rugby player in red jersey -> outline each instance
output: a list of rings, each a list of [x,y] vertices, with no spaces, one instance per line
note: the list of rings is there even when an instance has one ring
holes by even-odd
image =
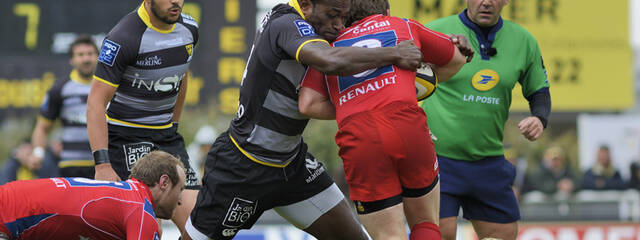
[[[102,181],[83,178],[53,178],[12,182],[0,187],[0,240],[37,239],[142,239],[155,240],[159,239],[159,228],[156,218],[169,219],[181,201],[180,194],[185,184],[185,172],[182,162],[166,152],[154,151],[138,160],[131,172],[131,179],[119,182]]]
[[[339,153],[344,162],[345,176],[350,189],[350,197],[354,201],[362,223],[374,239],[406,239],[405,218],[411,229],[410,239],[441,239],[438,226],[439,200],[438,167],[434,146],[430,139],[424,111],[417,105],[414,82],[417,73],[391,65],[348,76],[326,76],[310,68],[307,72],[300,91],[299,104],[300,112],[311,117],[323,119],[337,118],[339,129],[335,141],[340,147]],[[426,28],[416,21],[389,16],[389,6],[387,0],[352,0],[350,15],[351,26],[343,31],[333,43],[335,47],[357,46],[370,48],[391,47],[404,40],[413,40],[422,51],[423,61],[432,64],[440,81],[445,81],[456,73],[465,63],[465,57],[448,36]],[[468,46],[461,46],[466,55],[470,55]]]

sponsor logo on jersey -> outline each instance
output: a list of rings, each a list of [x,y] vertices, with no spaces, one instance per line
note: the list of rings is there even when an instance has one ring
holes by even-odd
[[[159,240],[160,239],[158,234],[156,231],[154,234],[153,240]]]
[[[343,35],[351,32],[354,34],[369,32],[380,29],[381,28],[387,28],[391,26],[390,22],[387,20],[383,21],[371,20],[356,26],[343,33]]]
[[[188,56],[187,62],[190,62],[192,58],[193,50],[193,44],[187,44],[189,45],[185,45],[185,46]]]
[[[189,45],[185,45],[186,50],[188,54],[188,56],[192,56],[193,48],[193,44],[187,44]]]
[[[489,69],[485,69],[478,71],[472,78],[472,85],[476,90],[483,91],[487,91],[493,88],[498,84],[500,79],[498,74],[493,70]]]
[[[244,225],[244,223],[248,221],[253,214],[254,216],[257,206],[257,202],[251,201],[236,197],[235,196],[228,210],[222,225],[231,228],[238,228]]]
[[[98,60],[101,62],[110,66],[113,66],[113,62],[114,63],[118,53],[119,53],[120,45],[108,39],[105,39],[102,46],[101,52],[100,52]]]
[[[500,98],[495,97],[491,97],[476,95],[465,95],[467,94],[463,95],[463,101],[468,102],[473,102],[487,104],[493,104],[497,105],[500,104]]]
[[[133,166],[139,158],[143,157],[152,151],[156,149],[156,147],[153,143],[149,142],[140,142],[136,143],[132,143],[123,145],[124,154],[127,168],[130,172]]]
[[[305,166],[310,174],[305,180],[308,184],[309,183],[316,179],[319,175],[323,173],[325,170],[323,166],[317,159],[313,158],[306,158],[305,161]]]
[[[368,93],[377,91],[389,85],[396,84],[396,75],[388,77],[381,79],[377,79],[368,81],[350,89],[350,90],[343,93],[339,98],[339,104],[340,106],[357,97],[361,95],[368,94]]]
[[[181,76],[176,75],[164,77],[156,80],[145,80],[137,78],[140,75],[136,73],[134,78],[133,78],[131,87],[134,87],[140,89],[144,87],[145,88],[150,91],[161,92],[166,92],[177,91],[180,86],[180,82],[185,75],[185,74],[179,75]]]
[[[229,229],[225,229],[222,231],[222,235],[226,237],[230,237],[236,235],[237,231],[237,229],[231,228]]]
[[[294,22],[301,36],[304,37],[316,36],[316,34],[313,27],[310,24],[303,20],[295,20]]]
[[[151,56],[141,60],[137,60],[135,65],[148,67],[151,66],[157,66],[162,65],[162,58],[156,55],[157,56]]]

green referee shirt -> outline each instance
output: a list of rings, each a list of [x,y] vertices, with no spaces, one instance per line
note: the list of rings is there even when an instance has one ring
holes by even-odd
[[[464,9],[462,13],[433,21],[427,27],[446,34],[463,34],[469,39],[469,43],[476,53],[472,61],[464,65],[460,71],[448,81],[439,84],[435,94],[423,102],[423,107],[428,117],[428,125],[437,138],[435,145],[437,154],[451,159],[473,161],[482,159],[486,157],[503,155],[503,145],[504,125],[507,119],[512,98],[511,94],[516,83],[521,84],[523,96],[527,97],[538,91],[548,90],[549,84],[541,55],[536,39],[524,28],[510,21],[500,18],[497,24],[492,28],[487,37],[478,26],[469,20]],[[495,48],[497,53],[492,56],[490,48]]]

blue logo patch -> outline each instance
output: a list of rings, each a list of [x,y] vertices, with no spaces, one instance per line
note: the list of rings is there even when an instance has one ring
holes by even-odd
[[[299,32],[303,37],[316,36],[316,34],[313,27],[310,24],[303,20],[296,20],[294,22],[299,31]]]
[[[113,64],[118,53],[120,48],[120,45],[110,40],[106,39],[103,43],[101,51],[98,60],[101,62],[110,66],[113,66]]]

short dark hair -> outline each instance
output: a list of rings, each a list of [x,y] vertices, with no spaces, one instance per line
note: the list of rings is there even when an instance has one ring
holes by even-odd
[[[371,15],[378,14],[385,14],[390,7],[388,0],[351,0],[351,6],[349,14],[349,17],[346,22],[348,27],[354,23],[358,21]]]
[[[74,49],[77,45],[84,44],[90,45],[94,48],[96,53],[98,53],[98,48],[93,40],[90,36],[86,35],[80,35],[70,44],[69,48],[68,53],[70,57],[73,57],[74,53]]]
[[[167,175],[175,187],[180,180],[178,173],[177,166],[184,168],[183,163],[177,158],[166,152],[157,150],[151,152],[137,160],[131,171],[130,178],[135,178],[150,187],[154,187],[162,175]]]

